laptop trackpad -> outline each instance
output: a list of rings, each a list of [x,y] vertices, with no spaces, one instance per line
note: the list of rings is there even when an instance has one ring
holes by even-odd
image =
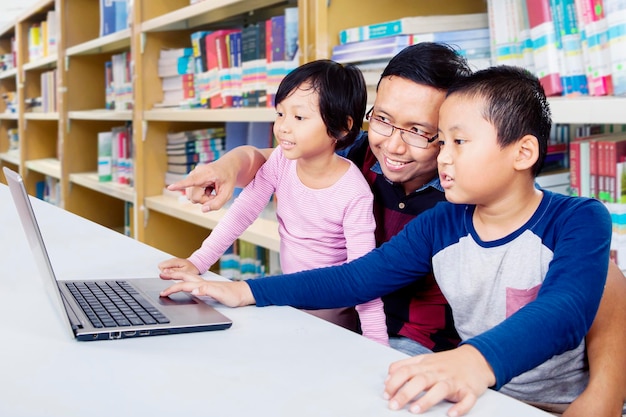
[[[159,295],[159,292],[155,292],[150,294],[152,299],[157,299],[160,304],[165,306],[186,305],[191,305],[196,304],[199,302],[193,298],[185,293],[174,293],[167,297],[163,297]]]

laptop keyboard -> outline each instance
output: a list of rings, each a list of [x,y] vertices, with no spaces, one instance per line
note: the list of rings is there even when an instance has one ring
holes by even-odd
[[[169,323],[169,319],[157,309],[126,281],[95,281],[91,282],[70,282],[65,284],[94,327],[98,328],[109,327],[125,327],[129,326],[162,324]]]

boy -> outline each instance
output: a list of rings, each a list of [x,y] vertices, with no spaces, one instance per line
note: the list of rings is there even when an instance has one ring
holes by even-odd
[[[212,296],[227,305],[284,304],[312,308],[354,305],[400,288],[432,271],[450,304],[463,345],[450,351],[408,359],[392,365],[384,392],[392,409],[402,408],[424,390],[428,392],[410,405],[412,412],[424,411],[444,398],[456,402],[449,415],[464,415],[486,388],[492,386],[522,400],[543,403],[556,403],[565,406],[581,393],[587,382],[583,339],[593,321],[602,293],[607,270],[611,223],[607,210],[596,200],[567,197],[536,189],[535,178],[544,160],[551,122],[547,101],[538,80],[523,69],[499,67],[481,71],[451,87],[440,111],[439,133],[442,146],[438,159],[440,178],[449,203],[441,203],[408,224],[396,237],[364,257],[345,265],[244,283],[209,283],[193,276],[174,275],[162,277],[188,280],[168,288],[163,295],[182,290]]]

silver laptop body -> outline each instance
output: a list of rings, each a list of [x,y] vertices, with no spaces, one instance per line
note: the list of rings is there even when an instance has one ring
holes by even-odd
[[[232,321],[207,304],[187,294],[181,293],[165,298],[159,296],[160,291],[170,284],[158,278],[118,279],[113,277],[109,280],[85,281],[57,281],[30,199],[27,193],[21,175],[3,166],[3,171],[8,183],[12,197],[37,265],[44,282],[44,287],[58,310],[63,317],[76,339],[84,341],[114,339],[228,329],[232,325]],[[78,286],[103,286],[107,282],[115,283],[122,281],[124,286],[131,285],[137,292],[140,299],[146,300],[163,315],[154,312],[155,323],[108,326],[101,322],[93,323],[93,312],[83,310],[79,304],[85,301],[72,294]]]

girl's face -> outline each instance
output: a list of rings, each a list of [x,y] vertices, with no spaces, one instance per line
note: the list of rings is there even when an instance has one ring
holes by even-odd
[[[419,84],[401,77],[393,76],[381,79],[374,104],[372,115],[384,121],[397,127],[409,130],[419,131],[427,136],[431,137],[437,134],[439,110],[445,96],[445,92],[437,89]],[[436,177],[437,169],[436,159],[439,150],[437,141],[431,143],[425,148],[420,148],[408,145],[401,139],[400,133],[397,129],[388,137],[378,134],[370,128],[368,134],[370,147],[380,164],[382,171],[386,178],[393,182],[403,184],[406,193],[410,193]]]
[[[335,152],[335,139],[328,134],[327,128],[321,116],[319,108],[319,96],[309,83],[304,83],[293,91],[281,102],[276,105],[277,116],[274,125],[274,135],[286,158],[291,159],[311,159],[322,155],[326,156]]]

